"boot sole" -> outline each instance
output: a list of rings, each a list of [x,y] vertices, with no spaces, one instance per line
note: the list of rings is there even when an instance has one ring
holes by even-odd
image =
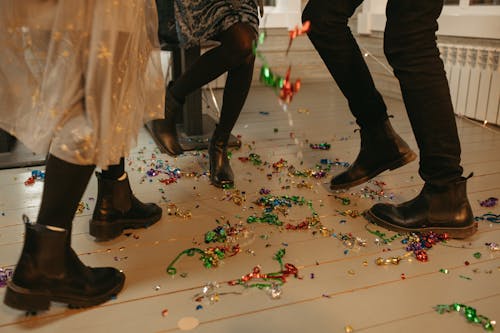
[[[8,306],[19,310],[31,312],[44,311],[49,310],[51,302],[65,303],[71,308],[84,308],[98,305],[106,302],[118,294],[123,289],[125,278],[123,278],[120,284],[116,285],[115,287],[104,294],[92,297],[93,298],[83,298],[78,296],[66,295],[54,295],[47,291],[35,291],[18,286],[11,281],[8,281],[4,299],[4,304]]]
[[[387,170],[393,170],[401,167],[415,160],[418,156],[412,151],[410,151],[397,160],[391,162],[377,169],[371,173],[366,176],[353,181],[349,183],[330,185],[330,190],[339,190],[348,189],[355,186],[362,184],[375,177],[381,173]]]
[[[439,234],[446,233],[448,234],[450,238],[459,239],[463,239],[467,238],[471,236],[477,231],[478,227],[478,223],[474,221],[471,225],[464,227],[435,227],[413,228],[407,228],[400,226],[391,224],[390,222],[381,219],[371,212],[371,208],[364,213],[365,218],[370,222],[385,228],[396,232],[407,233],[413,233],[418,232],[423,233],[432,231]]]
[[[89,233],[99,241],[104,241],[111,240],[121,235],[125,229],[133,229],[146,228],[158,222],[161,218],[162,214],[161,213],[150,218],[137,220],[138,219],[130,220],[117,220],[112,222],[97,220],[91,220],[89,224]]]

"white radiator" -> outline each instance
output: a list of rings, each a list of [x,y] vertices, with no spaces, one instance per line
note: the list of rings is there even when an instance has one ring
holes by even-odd
[[[456,114],[488,123],[500,125],[500,80],[499,49],[486,47],[448,44],[438,44],[444,64],[449,84],[453,104]]]
[[[500,49],[477,46],[448,44],[443,44],[439,43],[438,46],[444,63],[455,113],[461,116],[465,116],[469,118],[492,124],[500,125]],[[222,76],[208,84],[210,88],[223,88],[225,83],[226,75]],[[392,74],[392,70],[385,66],[374,56],[365,49],[361,47],[365,56],[370,56]],[[167,58],[164,62],[168,63]]]

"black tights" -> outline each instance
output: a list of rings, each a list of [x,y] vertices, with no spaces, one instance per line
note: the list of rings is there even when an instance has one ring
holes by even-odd
[[[228,73],[223,96],[223,102],[219,124],[216,131],[218,136],[222,138],[227,139],[237,120],[248,94],[252,79],[255,56],[253,54],[253,42],[256,37],[256,33],[251,26],[245,23],[236,23],[227,30],[221,33],[217,38],[222,44],[217,47],[212,49],[205,53],[186,71],[177,79],[171,89],[174,96],[181,100],[186,96],[204,85],[212,81],[227,71]]]
[[[49,155],[46,162],[46,172],[42,199],[37,221],[40,224],[53,226],[71,230],[72,222],[79,203],[86,188],[95,166],[91,165],[85,166],[72,164],[64,161],[58,158],[53,155]]]
[[[114,179],[115,180],[119,178],[124,175],[125,169],[124,163],[124,159],[123,156],[120,160],[119,164],[114,165],[110,165],[107,170],[102,170],[102,174],[104,178],[110,179]]]

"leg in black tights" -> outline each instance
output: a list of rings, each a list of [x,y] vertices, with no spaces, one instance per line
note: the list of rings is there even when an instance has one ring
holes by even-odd
[[[239,116],[248,94],[252,79],[255,58],[252,51],[253,43],[256,37],[256,33],[247,23],[238,23],[220,34],[217,39],[221,42],[221,45],[205,53],[171,86],[171,92],[176,99],[183,100],[185,96],[224,73],[228,72],[223,98],[223,103],[219,123],[214,133],[209,147],[210,163],[210,177],[213,184],[218,187],[227,186],[232,186],[234,177],[227,156],[227,146],[230,134]]]
[[[71,230],[72,221],[82,196],[86,188],[92,173],[95,167],[94,165],[77,165],[66,162],[58,158],[53,155],[49,155],[46,164],[46,174],[41,204],[37,221],[40,224],[53,226]]]
[[[124,158],[122,157],[120,160],[119,164],[108,166],[108,170],[102,170],[102,176],[107,179],[111,179],[116,180],[123,176],[125,172]]]
[[[220,41],[221,45],[206,52],[187,70],[177,79],[171,89],[174,96],[179,100],[183,100],[187,95],[206,84],[212,81],[227,71],[237,68],[245,64],[253,67],[253,57],[252,50],[253,42],[256,37],[256,33],[247,23],[236,23],[227,30],[221,33],[216,39]],[[251,80],[251,72],[244,78],[244,83]],[[246,94],[240,97],[246,98]]]
[[[255,58],[252,52],[253,42],[256,37],[256,33],[248,24],[242,23],[237,23],[227,30],[221,33],[217,38],[221,43],[221,45],[203,54],[174,84],[171,89],[173,94],[177,99],[182,100],[190,93],[218,77],[227,71],[228,75],[224,91],[221,115],[216,133],[217,137],[227,140],[238,118],[249,91],[252,79],[254,63]]]
[[[223,104],[217,134],[222,139],[227,135],[227,139],[240,113],[247,96],[252,78],[254,61],[253,48],[253,43],[256,37],[256,32],[249,24],[241,22],[235,24],[215,37],[222,44],[205,53],[174,82],[170,83],[167,88],[165,110],[165,121],[154,121],[148,124],[157,142],[164,151],[173,157],[182,153],[182,148],[179,143],[175,120],[182,109],[182,105],[185,97],[197,89],[212,81],[227,71],[228,77],[224,91]]]
[[[224,90],[223,101],[219,123],[215,136],[220,137],[227,141],[232,130],[239,116],[248,95],[253,75],[254,62],[255,58],[252,54],[247,56],[239,66],[229,69]]]

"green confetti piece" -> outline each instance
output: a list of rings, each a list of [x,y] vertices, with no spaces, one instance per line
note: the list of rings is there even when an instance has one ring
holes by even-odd
[[[490,320],[486,316],[478,315],[476,309],[472,307],[457,303],[455,303],[448,305],[435,305],[434,310],[440,314],[452,312],[453,310],[457,312],[463,312],[464,315],[468,322],[481,325],[485,331],[493,331],[495,322]]]

